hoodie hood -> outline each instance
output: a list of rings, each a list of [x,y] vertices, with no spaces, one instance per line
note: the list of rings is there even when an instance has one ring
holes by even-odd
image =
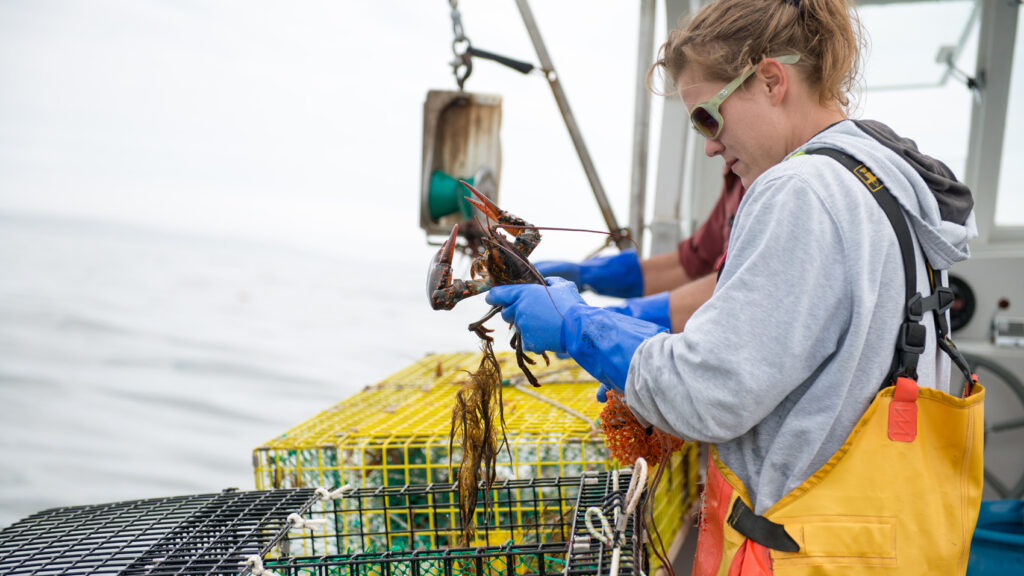
[[[894,152],[909,164],[920,175],[931,191],[937,201],[942,220],[964,225],[972,211],[974,203],[971,191],[964,183],[958,181],[952,171],[942,162],[919,151],[916,144],[913,140],[899,136],[889,127],[881,122],[870,120],[854,120],[853,123],[861,130]]]
[[[878,121],[842,121],[816,135],[796,152],[821,147],[836,148],[852,156],[869,167],[890,190],[902,207],[929,262],[935,269],[948,269],[952,264],[969,258],[968,242],[977,236],[971,191],[966,185],[958,181],[949,168],[940,161],[920,152],[912,140],[899,136],[889,127]]]

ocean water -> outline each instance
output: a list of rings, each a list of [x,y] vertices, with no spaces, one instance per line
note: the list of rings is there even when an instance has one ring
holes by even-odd
[[[488,310],[480,297],[449,312],[434,312],[425,304],[425,271],[433,249],[421,244],[404,251],[371,251],[365,246],[349,255],[312,253],[263,244],[185,235],[110,224],[0,214],[0,527],[45,508],[255,487],[251,461],[252,449],[344,398],[418,360],[427,353],[475,350],[477,341],[464,327]]]

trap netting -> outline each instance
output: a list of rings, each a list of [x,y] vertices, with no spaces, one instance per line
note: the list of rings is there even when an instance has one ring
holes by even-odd
[[[254,450],[253,455],[256,488],[263,489],[349,485],[357,488],[453,482],[461,456],[460,448],[448,449],[455,393],[480,362],[480,353],[430,354],[415,364],[337,404]],[[610,470],[618,466],[606,447],[598,419],[602,405],[595,400],[597,382],[572,360],[553,359],[548,367],[541,361],[532,369],[542,385],[535,389],[524,382],[511,352],[496,354],[504,377],[503,400],[508,448],[499,451],[496,470],[498,481],[579,476],[586,472]],[[697,493],[697,446],[688,442],[667,461],[662,481],[654,495],[655,525],[661,535],[671,543]]]
[[[477,516],[490,518],[477,529],[489,532],[491,544],[465,548],[430,547],[411,549],[403,545],[410,542],[424,545],[439,541],[438,530],[422,526],[413,531],[404,516],[393,522],[375,523],[372,529],[354,522],[345,522],[348,534],[327,536],[328,540],[341,537],[337,545],[318,541],[318,536],[304,531],[299,537],[307,544],[303,548],[324,546],[339,552],[322,552],[317,555],[287,555],[296,551],[296,533],[289,534],[290,542],[277,545],[281,556],[265,558],[263,566],[283,576],[542,576],[562,574],[583,575],[607,574],[613,558],[613,547],[603,543],[587,529],[585,519],[588,508],[597,507],[610,518],[630,482],[630,473],[620,474],[616,482],[608,472],[593,472],[580,477],[518,481],[505,487],[490,489],[497,493],[514,488],[508,496],[520,495],[518,500],[493,499]],[[406,505],[434,489],[428,486],[411,486],[404,492],[383,490],[339,491],[322,513],[328,517],[327,530],[338,523],[339,515],[328,508],[337,502],[350,513],[357,508],[368,509],[373,494],[389,494],[397,499],[391,510],[402,510],[401,514],[422,514],[426,524],[429,505]],[[636,524],[631,519],[619,542],[618,575],[623,576],[637,575],[646,563],[646,550],[634,536]],[[340,543],[344,540],[363,544],[362,550],[350,549],[342,551]],[[453,521],[458,519],[457,508],[446,512]],[[315,505],[308,515],[314,518],[319,515]],[[542,488],[550,489],[551,497],[544,497]],[[377,511],[382,512],[383,502],[378,502]],[[382,540],[391,544],[377,546]]]
[[[241,573],[247,557],[267,554],[289,530],[288,515],[303,512],[319,498],[309,489],[251,492],[225,491],[221,493],[131,501],[99,505],[58,508],[38,512],[0,531],[0,575],[73,575],[96,574],[119,575],[170,575],[185,574],[232,575]]]
[[[280,541],[271,556],[353,555],[405,551],[426,551],[457,547],[463,530],[459,507],[459,488],[451,482],[382,487],[358,488],[345,487],[331,491],[317,490],[322,500],[311,505],[303,516],[314,523],[311,527],[292,531]],[[500,481],[486,488],[481,484],[478,488],[478,505],[474,513],[474,545],[495,546],[514,541],[518,544],[544,544],[568,541],[581,480],[578,476]]]

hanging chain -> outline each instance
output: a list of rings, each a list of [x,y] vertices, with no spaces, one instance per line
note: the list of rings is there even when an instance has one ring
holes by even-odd
[[[449,0],[454,38],[452,44],[452,49],[454,57],[450,64],[460,91],[463,91],[464,82],[470,75],[472,71],[472,61],[469,52],[471,45],[469,38],[465,36],[461,18],[461,14],[458,8],[458,0]]]

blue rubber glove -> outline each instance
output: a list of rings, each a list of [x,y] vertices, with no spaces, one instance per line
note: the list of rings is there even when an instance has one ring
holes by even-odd
[[[671,317],[668,292],[663,292],[649,296],[627,299],[620,305],[604,307],[608,310],[657,324],[665,328],[671,329]]]
[[[579,365],[602,383],[597,394],[598,401],[605,402],[607,389],[613,389],[623,393],[630,364],[634,353],[643,341],[666,330],[663,326],[617,313],[603,308],[587,306],[576,306],[569,309],[565,316],[563,324],[563,338],[567,351]]]
[[[593,257],[578,264],[561,261],[535,262],[536,269],[544,276],[557,276],[576,283],[578,290],[591,290],[600,294],[625,298],[638,297],[643,294],[643,277],[638,254],[633,250],[626,250],[614,255]]]
[[[580,268],[581,264],[572,262],[562,261],[539,261],[533,263],[538,272],[545,277],[559,277],[576,284],[579,291],[583,289],[580,283]]]
[[[532,284],[497,286],[489,291],[486,299],[489,304],[503,306],[502,318],[516,325],[523,339],[524,348],[531,351],[549,350],[556,352],[568,352],[581,366],[602,383],[597,399],[604,401],[607,388],[623,391],[630,362],[637,347],[646,339],[665,330],[662,326],[622,315],[602,308],[588,306],[579,295],[574,284],[562,278],[548,278],[549,287]]]
[[[585,301],[581,298],[574,283],[558,277],[547,278],[548,286],[536,284],[522,284],[495,286],[488,291],[486,298],[487,304],[503,306],[502,317],[506,322],[515,324],[521,335],[524,349],[534,352],[548,351],[557,352],[566,352],[563,334],[563,317],[572,308],[586,305]]]

